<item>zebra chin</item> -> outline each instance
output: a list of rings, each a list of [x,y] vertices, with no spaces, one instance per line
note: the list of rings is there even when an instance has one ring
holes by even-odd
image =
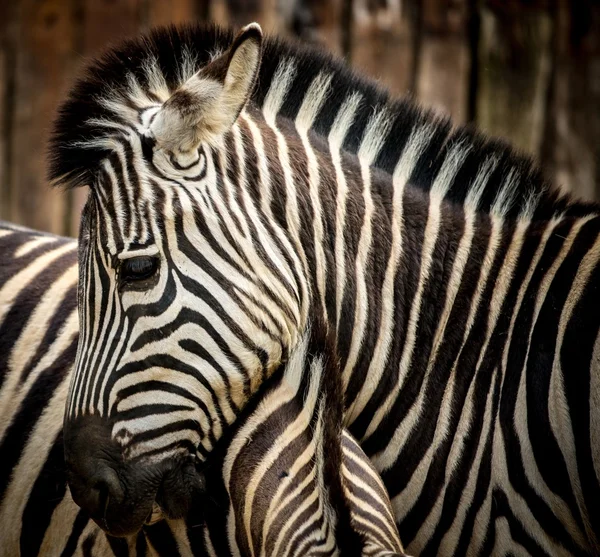
[[[202,513],[205,490],[205,476],[197,469],[195,456],[189,454],[173,455],[152,462],[124,459],[120,445],[111,437],[112,423],[97,416],[84,416],[65,423],[64,432],[65,457],[68,483],[73,500],[108,534],[118,537],[129,536],[136,533],[146,524],[151,524],[163,518],[179,519]]]

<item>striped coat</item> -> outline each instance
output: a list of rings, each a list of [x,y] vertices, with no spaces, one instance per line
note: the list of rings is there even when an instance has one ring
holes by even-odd
[[[95,482],[95,464],[103,463],[113,482],[108,512],[116,529],[135,528],[160,491],[162,469],[191,458],[205,461],[264,383],[296,347],[310,318],[322,317],[335,337],[345,409],[344,422],[377,468],[390,495],[401,537],[410,553],[486,555],[490,554],[577,555],[600,553],[600,393],[598,281],[600,270],[600,206],[571,199],[546,182],[535,165],[503,144],[419,110],[409,101],[396,99],[325,54],[276,39],[263,39],[259,27],[252,24],[236,35],[227,30],[201,27],[161,30],[114,48],[93,64],[66,100],[54,130],[51,177],[66,187],[90,186],[90,196],[82,221],[80,264],[82,333],[64,430],[74,440],[94,422],[107,444],[100,450],[95,438],[83,463],[73,456],[70,468],[82,487]],[[123,484],[140,496],[139,517],[124,512],[118,503]],[[145,479],[136,474],[135,459],[151,459],[154,469]],[[128,457],[127,464],[103,462],[106,448]],[[170,493],[170,508],[185,507],[185,489]],[[155,399],[169,391],[169,404],[156,408]]]

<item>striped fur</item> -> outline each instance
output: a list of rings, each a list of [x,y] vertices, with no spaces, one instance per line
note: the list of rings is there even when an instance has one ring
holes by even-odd
[[[217,475],[222,478],[231,503],[226,518],[207,508],[207,524],[214,555],[224,555],[234,546],[245,555],[365,555],[396,555],[402,553],[393,515],[383,483],[353,437],[341,428],[342,406],[339,400],[339,377],[322,347],[321,334],[303,336],[281,374],[276,371],[268,387],[246,409],[236,425],[236,433],[227,443],[223,458],[217,448]],[[226,530],[215,539],[213,532],[221,532],[219,526],[226,525]],[[207,485],[212,483],[210,469],[207,473]]]
[[[109,52],[81,81],[63,107],[52,145],[52,178],[69,186],[89,184],[92,192],[82,221],[81,284],[82,336],[66,421],[96,413],[108,420],[129,459],[174,458],[188,450],[204,460],[262,385],[295,346],[311,315],[322,316],[336,337],[345,406],[345,423],[375,464],[390,494],[401,535],[410,552],[427,555],[507,553],[541,555],[580,555],[600,552],[600,443],[597,290],[600,229],[598,206],[568,199],[544,182],[529,160],[464,128],[455,129],[404,101],[394,100],[325,55],[276,40],[266,40],[255,92],[230,131],[200,145],[192,165],[173,164],[152,135],[152,120],[172,93],[232,41],[230,32],[213,29],[162,30]],[[140,290],[118,286],[125,259],[155,257],[160,271]],[[169,385],[186,385],[176,398],[187,410],[143,417],[156,393],[150,386],[159,374]],[[123,402],[135,383],[138,398]]]
[[[200,513],[208,518],[208,529],[199,513],[182,520],[161,521],[144,527],[138,536],[126,539],[110,538],[74,504],[67,489],[63,456],[62,419],[78,334],[75,290],[77,277],[76,246],[73,241],[0,223],[0,250],[3,262],[0,272],[0,353],[5,356],[0,369],[0,416],[4,428],[0,437],[0,557],[33,556],[189,556],[220,555],[400,555],[402,551],[390,504],[383,483],[356,442],[341,426],[342,410],[323,384],[332,365],[324,357],[322,345],[307,335],[273,382],[259,407],[248,407],[239,421],[239,430],[221,444],[207,465],[208,489],[206,502],[199,502]],[[257,552],[254,540],[267,540],[265,550]],[[288,525],[288,534],[271,543],[282,531],[282,522]],[[235,515],[245,504],[249,514]]]

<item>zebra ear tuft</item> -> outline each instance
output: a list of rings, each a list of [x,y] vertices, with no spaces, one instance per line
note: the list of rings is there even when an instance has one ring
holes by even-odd
[[[196,149],[201,142],[209,142],[227,131],[233,124],[251,95],[258,73],[261,59],[262,35],[261,27],[256,23],[251,23],[242,29],[234,39],[230,48],[208,64],[177,89],[164,104],[152,122],[151,129],[159,146],[169,151],[185,153]]]

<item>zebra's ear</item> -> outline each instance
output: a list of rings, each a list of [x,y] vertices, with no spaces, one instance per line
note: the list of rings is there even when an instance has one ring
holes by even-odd
[[[211,62],[177,89],[163,105],[151,124],[151,129],[157,142],[160,147],[172,152],[186,153],[196,149],[202,141],[210,142],[225,132],[232,126],[251,94],[257,77],[261,59],[262,33],[261,27],[255,22],[243,28],[235,38],[230,48]]]

